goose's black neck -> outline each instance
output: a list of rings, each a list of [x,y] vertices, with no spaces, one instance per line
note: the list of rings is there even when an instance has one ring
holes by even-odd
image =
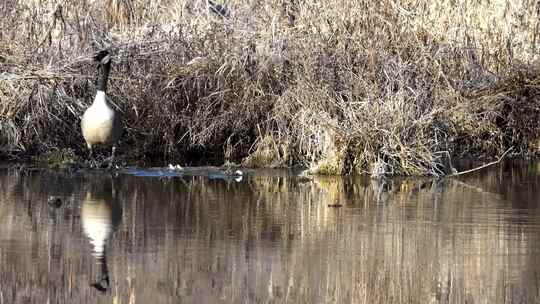
[[[109,60],[105,63],[100,63],[98,67],[98,73],[99,73],[98,77],[97,86],[97,90],[101,91],[106,92],[107,84],[111,67],[111,61]]]

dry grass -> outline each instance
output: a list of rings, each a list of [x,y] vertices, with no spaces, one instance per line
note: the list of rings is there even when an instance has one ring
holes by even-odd
[[[141,1],[113,0],[101,1],[79,0],[60,6],[54,1],[5,0],[0,6],[2,28],[11,30],[0,32],[0,150],[2,154],[33,155],[68,147],[83,155],[84,148],[78,125],[80,116],[93,97],[95,70],[89,59],[94,50],[107,47],[115,54],[109,94],[124,116],[127,130],[121,148],[126,159],[163,159],[186,161],[201,157],[222,162],[225,158],[253,166],[307,165],[315,172],[332,174],[369,172],[378,158],[386,161],[390,174],[445,174],[446,151],[455,157],[474,156],[496,156],[512,145],[523,156],[539,155],[540,79],[537,68],[538,20],[537,4],[531,1],[479,1],[458,4],[453,1],[383,1],[378,6],[369,1],[228,1],[229,18],[221,18],[206,9],[207,3],[179,0]]]

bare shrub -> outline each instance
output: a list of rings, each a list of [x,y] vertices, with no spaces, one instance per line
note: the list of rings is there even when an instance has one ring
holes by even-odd
[[[108,47],[114,55],[109,95],[125,118],[126,132],[121,149],[126,158],[155,160],[164,158],[186,161],[201,153],[207,160],[229,158],[254,166],[309,165],[314,172],[333,174],[370,172],[379,159],[387,164],[388,174],[444,174],[447,170],[443,155],[464,156],[476,155],[494,156],[514,145],[522,155],[539,155],[537,79],[539,75],[534,67],[537,54],[538,16],[536,4],[529,1],[482,1],[462,3],[451,1],[383,1],[378,6],[369,1],[226,1],[212,4],[226,6],[228,15],[215,14],[205,1],[166,0],[152,1],[109,0],[103,1],[78,0],[59,5],[54,1],[30,1],[8,0],[0,4],[1,20],[0,65],[0,151],[33,155],[56,149],[70,148],[80,155],[84,150],[78,126],[81,113],[93,98],[95,69],[89,59],[92,51]]]

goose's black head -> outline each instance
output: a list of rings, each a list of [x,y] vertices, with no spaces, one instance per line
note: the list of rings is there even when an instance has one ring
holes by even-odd
[[[106,91],[107,83],[111,67],[111,55],[108,50],[101,50],[96,52],[93,57],[94,61],[98,63],[98,71],[97,90],[105,92]]]
[[[99,63],[101,64],[105,64],[109,63],[111,58],[110,54],[108,50],[101,50],[97,52],[96,52],[93,57],[94,61]]]

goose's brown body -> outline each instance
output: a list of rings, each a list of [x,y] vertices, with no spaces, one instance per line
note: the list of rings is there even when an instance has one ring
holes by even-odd
[[[122,126],[120,116],[110,105],[106,99],[105,93],[99,90],[93,103],[85,112],[81,121],[81,127],[83,136],[89,149],[92,149],[93,145],[104,144],[113,144],[118,141],[122,133]]]

